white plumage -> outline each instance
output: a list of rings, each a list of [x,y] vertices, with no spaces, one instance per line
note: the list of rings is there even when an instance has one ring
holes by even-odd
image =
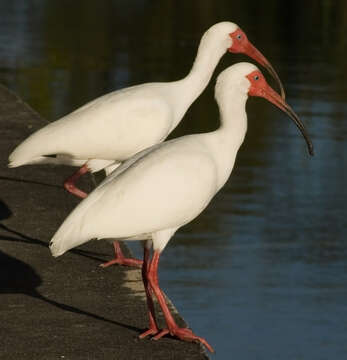
[[[130,165],[132,158],[118,168],[84,200],[76,211],[70,215],[68,219],[59,232],[54,236],[51,249],[54,255],[60,255],[67,250],[80,244],[92,238],[115,238],[123,240],[135,237],[145,239],[151,234],[161,230],[174,230],[191,220],[201,212],[214,194],[217,188],[217,181],[214,161],[206,147],[206,142],[203,136],[192,139],[189,136],[164,143],[165,146],[157,145],[137,156],[137,160]],[[182,197],[188,201],[182,203]]]
[[[232,170],[238,149],[242,143],[247,129],[247,118],[245,106],[249,94],[264,97],[288,113],[299,127],[306,139],[309,147],[309,152],[314,152],[303,125],[291,109],[267,84],[264,78],[255,65],[247,63],[239,63],[222,72],[218,77],[215,93],[221,116],[221,127],[214,132],[185,136],[152,146],[133,156],[116,169],[93,191],[76,208],[69,216],[51,240],[51,249],[54,256],[59,256],[68,250],[93,238],[140,239],[153,238],[153,249],[162,250],[174,232],[180,227],[195,218],[207,205],[215,194],[226,182]],[[160,236],[161,242],[156,240],[156,233],[166,232],[170,237]],[[246,76],[254,72],[255,80]]]
[[[237,152],[242,143],[247,129],[246,102],[248,95],[263,96],[287,112],[299,126],[304,135],[308,139],[303,125],[286,103],[267,84],[261,73],[254,65],[247,63],[240,63],[229,68],[219,75],[215,91],[215,95],[220,109],[221,125],[219,129],[209,133],[186,136],[155,145],[137,154],[125,162],[112,173],[85,199],[72,212],[54,235],[50,243],[50,248],[53,256],[58,256],[72,248],[82,244],[93,238],[115,238],[119,240],[147,240],[144,249],[144,259],[142,267],[142,275],[148,304],[149,326],[148,330],[141,334],[140,338],[153,335],[153,339],[157,340],[168,333],[185,341],[199,341],[211,351],[214,349],[204,339],[197,336],[189,329],[179,327],[172,316],[159,285],[157,274],[160,254],[177,229],[189,222],[201,213],[221,187],[225,184],[233,168]],[[154,294],[158,300],[168,327],[160,331],[156,320],[153,301]],[[149,258],[151,245],[154,252],[151,262]],[[308,140],[309,149],[312,150],[312,145]]]
[[[245,53],[267,68],[279,83],[283,95],[283,88],[276,73],[265,58],[248,40],[246,35],[236,24],[229,22],[222,22],[212,26],[202,37],[194,64],[189,74],[183,79],[178,81],[165,83],[150,83],[134,86],[105,95],[89,103],[66,116],[46,126],[33,134],[17,147],[9,157],[9,167],[15,167],[27,164],[62,164],[81,167],[77,172],[65,181],[64,185],[66,189],[77,196],[84,198],[88,195],[74,186],[79,177],[88,171],[94,172],[104,169],[108,175],[124,161],[140,151],[165,140],[181,120],[187,110],[207,85],[218,62],[226,51]],[[125,260],[119,260],[122,255],[119,245],[115,250],[117,262],[125,265]],[[108,266],[116,261],[113,260],[101,266]],[[46,155],[57,155],[52,157]]]
[[[30,136],[15,149],[9,156],[9,167],[16,167],[28,164],[62,164],[74,166],[81,166],[86,163],[89,170],[93,172],[109,168],[112,164],[112,169],[136,153],[152,145],[162,142],[179,123],[189,107],[201,93],[207,85],[217,64],[226,51],[243,53],[251,57],[267,68],[279,83],[284,98],[283,88],[277,75],[270,64],[260,52],[249,42],[246,35],[236,24],[229,22],[221,22],[212,26],[202,37],[194,64],[189,74],[182,80],[164,83],[149,83],[135,86],[116,91],[100,97],[62,118],[47,125]],[[58,155],[55,159],[46,155]]]
[[[54,256],[59,256],[68,250],[93,238],[108,238],[125,239],[153,238],[153,248],[162,250],[173,233],[180,227],[195,218],[207,205],[216,193],[226,181],[233,167],[236,154],[246,132],[247,120],[245,109],[248,88],[250,83],[244,76],[257,68],[253,65],[248,63],[240,63],[226,70],[219,76],[216,88],[216,96],[220,109],[222,125],[218,130],[210,133],[184,136],[152,147],[137,154],[125,162],[112,173],[76,207],[51,240],[51,251]]]
[[[238,29],[237,25],[229,22],[222,22],[211,27],[204,35],[201,40],[196,60],[192,69],[188,76],[182,80],[168,83],[149,83],[135,86],[116,91],[98,98],[64,117],[48,125],[31,135],[13,151],[9,158],[9,167],[16,167],[26,164],[51,163],[73,165],[80,165],[88,161],[87,166],[93,171],[117,162],[122,162],[138,152],[154,144],[162,142],[178,124],[191,104],[200,94],[208,83],[219,60],[232,44],[232,38],[228,35]],[[44,157],[53,154],[63,154],[56,159]]]

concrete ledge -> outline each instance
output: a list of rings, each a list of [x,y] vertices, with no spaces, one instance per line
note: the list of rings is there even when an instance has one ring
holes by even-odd
[[[0,144],[0,222],[0,358],[8,360],[91,359],[139,359],[208,359],[204,350],[199,344],[187,343],[167,337],[158,341],[138,340],[137,335],[147,327],[147,313],[140,271],[116,266],[104,269],[97,266],[108,259],[112,256],[112,247],[104,241],[91,242],[56,259],[51,256],[47,246],[49,240],[62,221],[79,200],[66,193],[61,186],[64,179],[71,174],[71,167],[27,166],[14,169],[7,169],[7,157],[14,147],[33,131],[46,123],[39,115],[7,89],[0,85],[0,125],[2,138]],[[80,186],[89,192],[92,187],[92,179],[87,177]],[[183,319],[176,313],[177,321],[183,324]]]

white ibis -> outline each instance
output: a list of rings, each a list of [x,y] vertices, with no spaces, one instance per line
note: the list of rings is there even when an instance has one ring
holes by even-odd
[[[247,127],[247,119],[245,107],[248,96],[262,96],[289,114],[299,128],[306,140],[311,156],[313,152],[313,146],[309,139],[304,126],[290,107],[266,82],[263,76],[254,64],[240,63],[228,68],[219,75],[215,90],[215,95],[220,109],[221,125],[218,130],[207,133],[185,136],[153,146],[135,155],[121,165],[112,173],[75,208],[55,234],[49,244],[53,256],[59,256],[67,251],[92,239],[113,238],[120,240],[146,240],[142,272],[149,312],[149,329],[139,337],[153,335],[156,340],[168,333],[186,341],[200,341],[212,352],[212,348],[203,338],[196,336],[190,329],[178,327],[171,314],[159,285],[157,273],[160,254],[176,231],[199,215],[226,182],[232,170],[238,150],[244,139]],[[167,328],[162,330],[158,329],[153,306],[153,293],[158,300],[166,321]],[[154,254],[150,261],[150,249],[153,245]]]
[[[121,163],[136,153],[148,147],[163,141],[178,124],[189,107],[200,94],[207,85],[218,62],[226,51],[246,54],[268,69],[278,82],[284,99],[284,93],[282,85],[275,71],[266,59],[248,40],[245,34],[236,24],[229,22],[221,22],[211,27],[202,37],[194,64],[189,74],[182,80],[165,83],[148,83],[123,89],[103,96],[89,103],[66,116],[48,125],[31,135],[15,149],[9,157],[9,167],[16,167],[27,164],[63,164],[82,167],[64,182],[64,186],[67,190],[79,197],[84,198],[88,195],[76,187],[75,183],[79,177],[89,171],[94,172],[104,168],[108,174]],[[139,261],[132,259],[126,259],[121,252],[118,243],[114,243],[116,255],[115,259],[102,265],[104,267],[116,263],[127,265],[138,265]],[[56,155],[55,158],[46,155]]]

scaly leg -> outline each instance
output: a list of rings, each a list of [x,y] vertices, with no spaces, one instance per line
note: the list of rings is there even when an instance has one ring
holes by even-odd
[[[149,329],[143,333],[139,335],[139,338],[143,338],[149,335],[153,335],[158,333],[159,331],[158,327],[156,322],[155,315],[154,305],[152,297],[152,291],[149,284],[147,279],[147,275],[149,267],[149,259],[150,251],[149,249],[146,245],[144,248],[144,258],[142,268],[142,277],[145,290],[146,294],[148,310],[149,320]]]
[[[149,283],[151,288],[156,296],[163,313],[168,328],[163,330],[153,337],[154,340],[158,340],[163,336],[169,333],[173,336],[175,336],[182,340],[190,342],[199,342],[203,344],[210,352],[214,352],[213,348],[209,345],[205,339],[197,336],[188,328],[180,328],[176,323],[166,303],[165,298],[159,286],[158,277],[158,268],[160,253],[157,249],[154,254],[147,273],[147,279]]]
[[[87,194],[83,191],[79,189],[75,186],[75,182],[82,176],[89,171],[89,170],[86,162],[81,168],[68,178],[65,180],[64,184],[64,188],[69,192],[80,198],[86,198]]]
[[[123,253],[120,246],[118,241],[114,241],[113,243],[115,252],[115,258],[112,260],[102,264],[99,265],[104,268],[105,268],[111,265],[116,264],[127,266],[140,267],[141,267],[143,262],[141,260],[129,258],[126,258]]]

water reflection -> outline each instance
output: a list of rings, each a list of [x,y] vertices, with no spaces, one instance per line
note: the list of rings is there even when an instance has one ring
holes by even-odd
[[[289,118],[260,98],[248,101],[249,130],[231,179],[208,208],[199,218],[179,232],[164,254],[161,269],[161,279],[163,286],[196,333],[207,338],[217,350],[216,358],[259,359],[311,359],[344,358],[346,350],[347,240],[345,145],[347,134],[347,77],[345,71],[347,19],[347,2],[327,0],[311,1],[273,1],[162,1],[136,0],[130,7],[128,1],[24,1],[17,0],[10,2],[0,2],[0,81],[18,93],[46,118],[53,120],[103,93],[140,82],[176,80],[189,72],[201,33],[215,22],[227,19],[238,23],[247,33],[250,39],[271,61],[281,77],[286,88],[288,101],[307,125],[315,146],[316,156],[310,160],[301,136]],[[218,125],[217,105],[212,101],[214,79],[172,136],[211,130]],[[230,55],[224,57],[216,70],[216,74],[232,63],[247,60],[243,55]]]

